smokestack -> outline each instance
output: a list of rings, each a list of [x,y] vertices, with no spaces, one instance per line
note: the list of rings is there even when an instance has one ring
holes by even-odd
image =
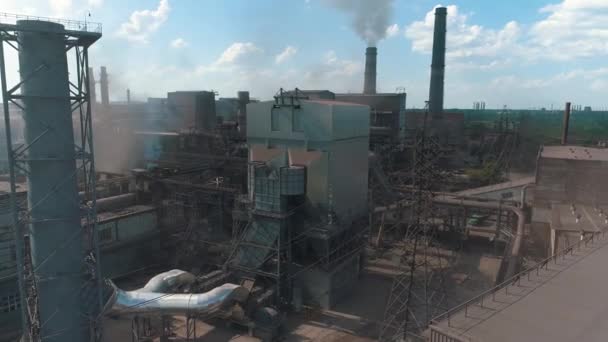
[[[368,47],[366,50],[366,55],[363,93],[366,94],[376,94],[376,76],[377,54],[377,47]]]
[[[92,67],[88,67],[89,83],[89,89],[90,101],[92,105],[96,104],[96,84],[95,80],[94,71]]]
[[[105,107],[109,106],[109,93],[108,76],[105,65],[101,67],[100,77],[100,81],[101,101],[102,105]]]
[[[130,89],[127,88],[126,91],[126,97],[127,103],[130,103]]]
[[[566,102],[565,110],[563,120],[563,129],[561,143],[563,145],[567,145],[568,143],[569,122],[570,115],[571,111],[571,104],[570,102]]]
[[[248,91],[240,91],[237,93],[239,106],[239,110],[237,118],[238,128],[239,132],[244,136],[246,135],[247,113],[246,107],[250,100],[250,95]]]
[[[429,111],[433,118],[441,118],[443,113],[444,89],[445,60],[446,42],[446,30],[447,8],[443,7],[438,7],[435,11],[435,17],[431,72],[429,103]]]

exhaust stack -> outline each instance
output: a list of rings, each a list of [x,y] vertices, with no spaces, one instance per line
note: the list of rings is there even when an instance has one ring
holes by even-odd
[[[571,104],[570,102],[566,102],[565,110],[563,120],[563,127],[561,143],[563,145],[568,145],[569,122],[571,111]]]
[[[105,66],[101,66],[100,78],[100,82],[101,100],[102,106],[106,107],[109,106],[109,93],[108,76],[107,71]]]
[[[90,100],[91,104],[95,105],[97,100],[96,97],[96,83],[93,68],[89,66],[88,70],[89,80],[89,88]]]
[[[364,85],[363,94],[376,94],[376,77],[377,51],[377,47],[368,47],[366,50],[365,73],[364,74]]]
[[[445,60],[446,42],[446,30],[447,8],[443,7],[438,7],[435,11],[435,18],[432,57],[431,74],[429,100],[429,111],[433,118],[441,119],[443,113],[444,91]]]

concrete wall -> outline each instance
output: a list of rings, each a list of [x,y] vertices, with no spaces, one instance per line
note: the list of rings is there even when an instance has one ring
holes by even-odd
[[[604,161],[596,161],[576,160],[549,158],[540,158],[537,165],[537,174],[536,187],[534,191],[535,199],[535,206],[548,206],[553,203],[562,203],[566,204],[577,203],[590,205],[601,204],[608,204],[608,180],[608,162]]]

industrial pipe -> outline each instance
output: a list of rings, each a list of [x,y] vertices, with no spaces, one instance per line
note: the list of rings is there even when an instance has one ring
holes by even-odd
[[[518,217],[517,227],[512,242],[512,246],[507,270],[505,275],[505,279],[508,279],[516,273],[517,264],[520,257],[522,240],[523,236],[525,221],[525,216],[522,209],[511,205],[503,205],[502,203],[488,202],[480,202],[469,200],[456,199],[443,195],[434,198],[434,202],[440,204],[454,205],[468,207],[503,210],[507,210],[512,212]]]
[[[516,230],[512,242],[512,247],[505,277],[507,279],[516,273],[517,264],[521,253],[521,247],[525,222],[525,216],[522,208],[510,205],[506,205],[502,203],[490,202],[483,202],[470,199],[464,199],[445,194],[444,194],[434,197],[434,203],[447,205],[451,205],[476,208],[480,208],[502,210],[507,210],[512,212],[517,216],[518,220]],[[412,203],[402,200],[391,205],[374,208],[374,213],[379,213],[404,207],[409,205]]]
[[[168,292],[180,286],[186,286],[192,284],[196,278],[191,274],[181,270],[172,270],[153,277],[143,288],[131,291],[126,291],[119,289],[110,281],[110,285],[114,288],[114,292],[107,306],[106,315],[133,315],[159,313],[166,315],[195,314],[209,316],[218,313],[221,309],[234,303],[245,301],[249,294],[248,290],[239,285],[227,283],[204,293],[191,294],[187,293],[172,293]]]
[[[99,199],[96,202],[98,212],[102,212],[115,210],[120,208],[124,208],[136,204],[136,193],[128,193],[125,194]]]

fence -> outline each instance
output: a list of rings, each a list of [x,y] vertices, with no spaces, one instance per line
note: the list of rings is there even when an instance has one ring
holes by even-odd
[[[555,263],[561,258],[565,258],[568,254],[573,255],[575,251],[581,250],[581,248],[585,247],[597,240],[601,235],[602,239],[606,233],[606,229],[599,232],[594,232],[591,236],[579,241],[575,244],[568,246],[552,256],[545,259],[539,262],[533,266],[526,269],[497,285],[489,289],[467,301],[437,316],[431,320],[431,325],[437,325],[440,321],[447,320],[448,327],[450,327],[450,319],[457,313],[462,311],[467,312],[470,306],[477,306],[480,304],[483,306],[484,299],[490,297],[494,298],[495,293],[512,285],[518,285],[523,277],[529,278],[534,272],[537,276],[542,269],[548,269],[551,262]],[[431,341],[441,341],[456,342],[467,341],[467,339],[462,339],[430,326],[431,336]]]
[[[30,20],[50,22],[62,24],[66,30],[84,31],[94,33],[102,33],[102,27],[101,23],[82,21],[62,19],[45,17],[25,15],[15,14],[6,13],[0,12],[0,24],[7,24],[14,25],[20,20]]]

